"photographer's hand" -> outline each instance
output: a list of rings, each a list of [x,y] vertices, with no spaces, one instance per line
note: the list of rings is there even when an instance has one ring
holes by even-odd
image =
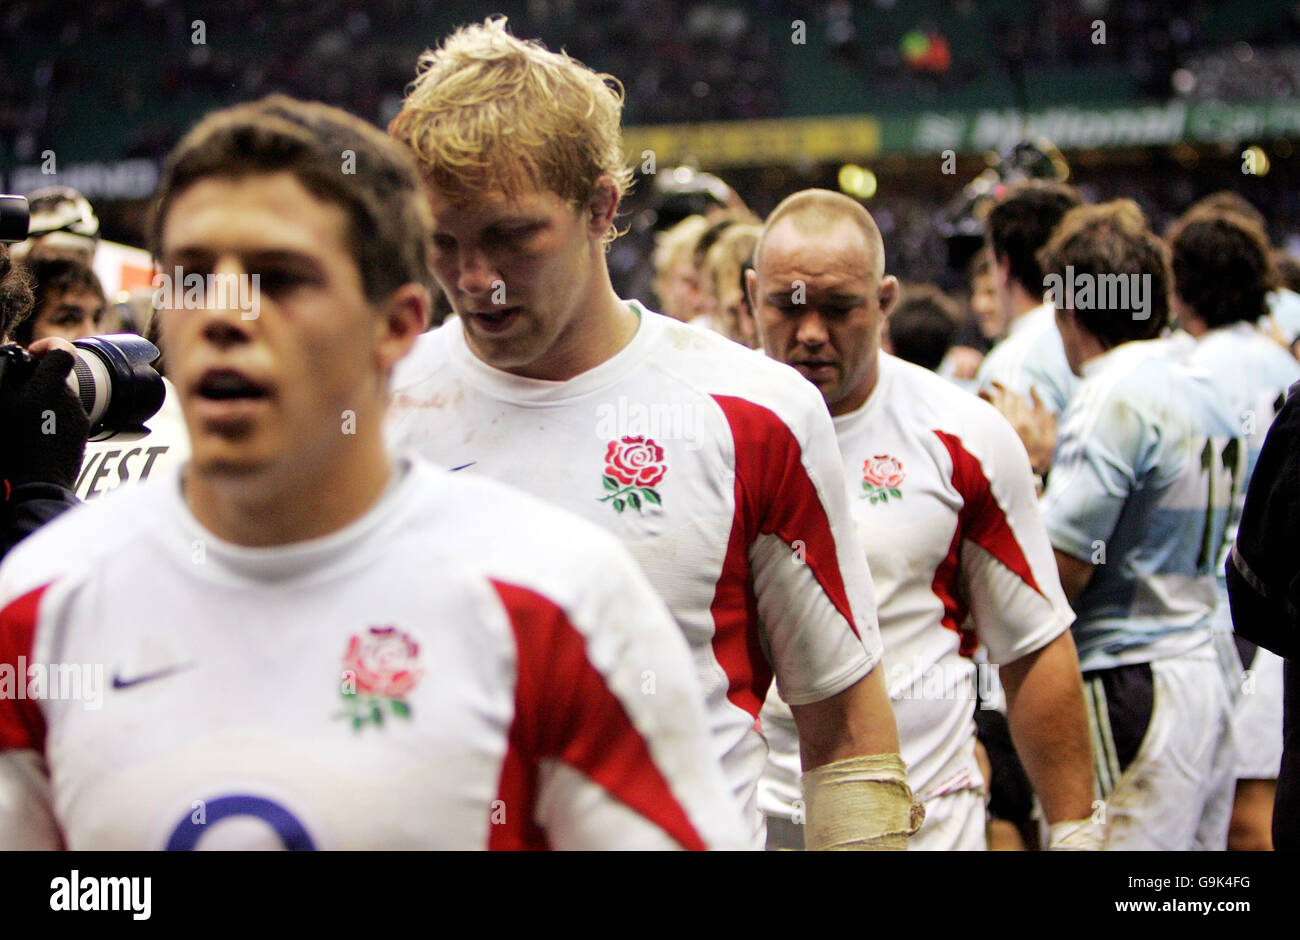
[[[63,339],[51,338],[35,342],[28,350],[40,360],[28,380],[14,387],[7,384],[0,396],[0,439],[4,445],[0,452],[0,476],[12,487],[37,482],[54,484],[69,490],[73,489],[81,465],[90,428],[89,419],[80,403],[66,385],[67,376],[72,369],[75,346]]]

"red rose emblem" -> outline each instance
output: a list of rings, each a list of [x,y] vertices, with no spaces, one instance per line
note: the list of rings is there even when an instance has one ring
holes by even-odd
[[[883,454],[866,460],[863,467],[863,481],[886,489],[898,487],[904,480],[906,475],[903,471],[901,461]]]
[[[395,699],[400,699],[413,689],[424,672],[417,662],[419,647],[410,637],[392,627],[370,627],[366,634],[355,635],[351,638],[344,662],[344,667],[355,675],[357,692]]]
[[[606,455],[606,473],[620,483],[629,486],[651,487],[661,481],[666,472],[663,449],[652,440],[641,436],[633,437],[624,436],[621,440],[609,442]]]

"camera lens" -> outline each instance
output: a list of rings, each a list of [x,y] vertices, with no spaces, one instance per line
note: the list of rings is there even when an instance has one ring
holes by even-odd
[[[157,347],[137,334],[121,333],[81,338],[73,342],[79,350],[67,382],[90,417],[92,428],[107,428],[115,431],[140,427],[161,408],[165,394],[162,376],[150,365],[160,355]]]

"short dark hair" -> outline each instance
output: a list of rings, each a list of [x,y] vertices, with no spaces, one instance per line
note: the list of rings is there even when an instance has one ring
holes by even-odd
[[[1171,255],[1174,288],[1179,298],[1194,310],[1198,318],[1212,328],[1240,321],[1254,322],[1268,313],[1266,295],[1277,286],[1277,273],[1272,261],[1267,236],[1258,224],[1247,216],[1220,210],[1203,209],[1193,211],[1176,221],[1167,234]]]
[[[30,274],[24,266],[13,262],[7,245],[0,244],[0,342],[7,341],[11,333],[22,323],[28,319],[33,308],[34,298]]]
[[[57,255],[29,257],[27,265],[33,284],[33,299],[30,316],[18,323],[13,330],[14,341],[24,346],[32,342],[36,321],[47,304],[56,302],[68,293],[83,290],[97,296],[102,307],[107,301],[101,282],[89,264],[79,258]]]
[[[899,303],[887,320],[889,338],[896,356],[932,371],[937,369],[953,344],[957,329],[957,314],[955,306],[938,288],[928,284],[904,285]]]
[[[1037,259],[1037,253],[1048,241],[1053,231],[1067,212],[1081,205],[1082,201],[1075,188],[1056,181],[1030,180],[1013,186],[1004,199],[990,210],[986,223],[989,243],[996,260],[1007,259],[1011,277],[1033,296],[1038,297],[1043,291],[1043,271]]]
[[[343,110],[278,94],[211,113],[188,132],[166,160],[150,226],[151,251],[158,257],[167,210],[182,191],[206,178],[241,178],[249,175],[289,172],[317,199],[343,207],[349,219],[347,237],[368,300],[377,303],[403,284],[415,282],[432,288],[428,257],[433,224],[427,195],[410,152],[375,127]],[[356,172],[346,171],[343,164],[351,157]]]
[[[1147,226],[1145,216],[1133,200],[1122,199],[1100,204],[1075,208],[1066,214],[1048,242],[1039,252],[1038,259],[1046,277],[1054,275],[1064,283],[1070,277],[1089,276],[1100,282],[1104,275],[1150,276],[1149,305],[1139,317],[1136,304],[1109,306],[1094,305],[1074,311],[1077,321],[1108,348],[1131,340],[1150,339],[1159,335],[1169,320],[1168,293],[1170,280],[1168,251],[1165,245]]]
[[[1285,250],[1277,247],[1271,253],[1274,265],[1278,274],[1279,286],[1300,293],[1300,262]]]

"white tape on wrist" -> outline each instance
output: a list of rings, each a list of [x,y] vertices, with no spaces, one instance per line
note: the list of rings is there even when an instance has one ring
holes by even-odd
[[[1049,829],[1048,851],[1101,851],[1104,845],[1104,829],[1089,818],[1065,821],[1052,824]]]
[[[924,819],[924,807],[915,802],[906,778],[906,769],[899,755],[895,753],[854,757],[820,766],[802,774],[803,793],[807,806],[806,847],[811,850],[906,850],[908,837],[919,829]]]

